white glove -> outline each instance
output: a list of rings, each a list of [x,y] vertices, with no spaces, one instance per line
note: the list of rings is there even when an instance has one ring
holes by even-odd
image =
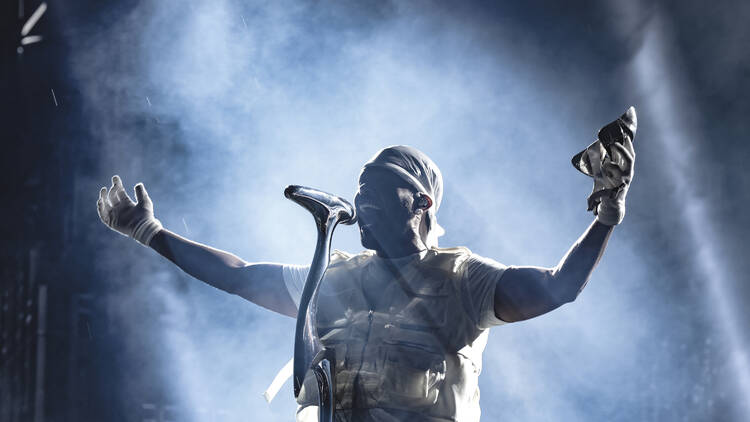
[[[113,230],[123,235],[131,237],[142,244],[148,246],[151,240],[162,228],[160,221],[154,217],[153,204],[143,184],[139,183],[135,187],[135,193],[138,203],[133,202],[124,189],[120,177],[115,174],[112,178],[112,185],[108,193],[106,187],[101,188],[97,206],[99,216],[103,223]]]
[[[594,211],[599,222],[612,226],[618,224],[623,220],[625,213],[625,198],[634,174],[634,167],[635,153],[631,139],[626,136],[623,144],[615,143],[611,145],[611,157],[599,141],[595,142],[586,151],[589,158],[594,176],[594,185],[592,194],[589,198],[590,205],[595,204],[600,200]]]

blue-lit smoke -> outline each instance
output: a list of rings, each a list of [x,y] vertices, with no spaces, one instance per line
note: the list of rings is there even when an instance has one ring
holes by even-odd
[[[706,293],[706,306],[712,310],[711,317],[716,320],[720,335],[727,343],[725,370],[732,374],[731,379],[734,397],[739,405],[734,418],[744,420],[750,417],[750,409],[746,400],[750,395],[750,368],[744,342],[740,308],[732,296],[734,287],[741,281],[740,276],[732,272],[732,265],[722,254],[722,243],[717,232],[717,220],[711,216],[709,202],[699,196],[698,191],[704,187],[692,177],[693,168],[699,159],[691,145],[696,145],[701,132],[698,119],[686,121],[685,116],[699,116],[680,70],[680,57],[668,49],[667,23],[660,17],[652,20],[648,26],[644,46],[633,61],[633,70],[648,103],[656,115],[654,128],[655,139],[659,140],[664,151],[669,151],[670,166],[665,167],[665,178],[675,188],[676,194],[683,202],[683,207],[674,210],[673,218],[680,220],[685,228],[685,239],[690,243],[695,254],[691,267],[704,280]]]
[[[568,159],[591,141],[596,129],[634,104],[646,115],[662,105],[637,103],[643,97],[601,88],[603,77],[553,55],[535,43],[531,28],[485,24],[473,26],[421,3],[389,3],[321,5],[290,1],[251,3],[206,0],[142,2],[125,12],[74,52],[73,61],[90,115],[92,136],[104,143],[98,178],[91,181],[92,219],[97,189],[113,172],[121,175],[126,185],[144,182],[155,204],[156,214],[169,229],[251,260],[307,264],[314,248],[314,226],[308,214],[281,195],[286,184],[300,183],[351,197],[361,164],[383,146],[406,143],[425,151],[441,168],[447,185],[439,219],[447,232],[441,246],[463,245],[506,264],[553,266],[593,219],[584,209],[591,182],[573,169]],[[493,329],[485,354],[481,384],[484,420],[663,420],[675,415],[701,419],[711,414],[711,392],[697,376],[707,364],[705,359],[675,360],[694,341],[689,312],[669,302],[671,295],[654,285],[669,272],[651,258],[660,252],[645,246],[649,234],[636,232],[656,194],[647,194],[654,172],[638,164],[625,224],[616,229],[604,259],[579,301],[538,319]],[[129,388],[135,400],[162,400],[176,406],[187,420],[290,420],[294,410],[290,385],[284,388],[270,407],[260,395],[292,352],[293,322],[187,278],[154,254],[125,239],[111,237],[99,265],[117,281],[110,299],[113,318],[121,323],[133,362],[147,355],[159,364],[170,395],[156,399],[140,381],[154,376],[134,370]],[[334,238],[334,247],[350,251],[361,250],[355,231],[341,226]],[[655,138],[646,119],[635,145]],[[621,77],[629,71],[623,67],[612,72]]]

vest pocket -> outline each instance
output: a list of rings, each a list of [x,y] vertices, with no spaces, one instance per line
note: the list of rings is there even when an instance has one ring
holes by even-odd
[[[397,324],[406,328],[417,329],[427,329],[440,328],[445,326],[447,321],[446,298],[439,296],[437,297],[417,297],[410,300],[396,316],[394,320]]]
[[[386,352],[381,376],[379,405],[384,407],[408,409],[431,406],[437,402],[440,389],[444,383],[446,370],[446,363],[443,355],[418,349],[392,346]]]

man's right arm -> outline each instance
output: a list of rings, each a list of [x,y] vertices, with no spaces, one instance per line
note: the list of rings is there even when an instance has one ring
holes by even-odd
[[[151,239],[149,246],[190,275],[214,287],[239,296],[260,306],[287,316],[296,317],[297,309],[288,291],[282,275],[282,265],[270,263],[248,263],[233,254],[192,241],[163,228]]]
[[[246,299],[258,305],[290,317],[296,317],[296,306],[287,288],[283,268],[289,270],[294,267],[267,263],[250,264],[232,254],[189,240],[163,228],[161,223],[154,216],[154,205],[142,183],[135,185],[136,203],[125,192],[120,176],[114,175],[110,189],[102,186],[97,203],[97,211],[102,222],[115,232],[134,239],[143,245],[151,247],[190,275],[208,284]],[[296,290],[300,290],[298,276],[291,285]]]

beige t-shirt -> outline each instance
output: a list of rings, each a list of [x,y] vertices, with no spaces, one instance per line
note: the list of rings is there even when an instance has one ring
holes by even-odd
[[[337,419],[364,421],[400,421],[404,420],[432,422],[445,421],[467,422],[478,421],[480,416],[478,376],[481,371],[482,353],[486,345],[489,328],[504,323],[494,313],[494,296],[496,285],[507,267],[497,262],[475,254],[464,248],[457,248],[458,253],[463,255],[459,266],[454,273],[456,278],[452,284],[461,300],[452,304],[460,303],[463,309],[451,312],[452,334],[456,328],[467,332],[458,336],[474,339],[457,351],[455,361],[448,364],[444,382],[439,393],[440,398],[435,405],[441,407],[428,416],[421,412],[376,408],[347,412],[337,411]],[[353,257],[365,263],[369,274],[390,274],[387,267],[398,268],[408,274],[408,268],[418,266],[429,251],[425,251],[406,257],[388,260],[378,257],[370,250]],[[283,278],[290,295],[298,306],[309,267],[284,265]],[[297,421],[317,421],[317,408],[313,406],[300,406],[297,413]],[[334,252],[335,255],[350,257],[347,253]],[[351,271],[358,271],[357,266]]]

